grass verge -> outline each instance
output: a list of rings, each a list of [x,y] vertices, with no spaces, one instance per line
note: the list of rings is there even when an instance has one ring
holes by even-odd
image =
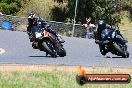
[[[26,66],[22,65],[20,66],[16,65],[12,65],[6,66],[1,65],[0,68],[0,88],[130,88],[132,87],[132,83],[126,84],[87,84],[83,86],[81,86],[76,83],[76,79],[75,77],[77,73],[76,72],[77,66],[42,66]],[[132,69],[130,68],[106,68],[88,67],[84,67],[87,73],[92,74],[98,73],[101,74],[101,73],[104,74],[113,74],[111,73],[119,74],[126,73],[132,75]]]
[[[122,33],[124,38],[127,40],[129,40],[127,41],[132,43],[132,31],[128,30],[121,30],[121,34]]]
[[[130,22],[127,16],[129,14],[127,12],[123,12],[127,14],[126,15],[125,14],[122,20],[121,19],[121,24],[119,24],[119,29],[120,27],[121,32],[126,39],[130,42],[132,42],[132,22]]]

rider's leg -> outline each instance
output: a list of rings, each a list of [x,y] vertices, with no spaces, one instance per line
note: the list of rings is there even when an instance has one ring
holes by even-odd
[[[101,54],[105,56],[107,52],[106,51],[103,45],[99,44],[99,47]]]

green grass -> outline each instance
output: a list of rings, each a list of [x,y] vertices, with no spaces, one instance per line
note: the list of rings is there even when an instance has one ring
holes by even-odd
[[[52,0],[29,0],[31,1],[26,1],[26,4],[23,4],[23,8],[21,8],[21,10],[16,14],[19,16],[24,16],[24,17],[28,15],[29,13],[33,11],[34,12],[41,17],[45,18],[46,19],[51,20],[52,19],[52,15],[51,10],[54,6],[58,6],[60,5]]]
[[[22,7],[21,9],[17,14],[17,15],[22,16],[26,16],[33,11],[40,16],[46,18],[51,18],[51,15],[50,12],[51,14],[50,10],[53,6],[51,5],[54,5],[52,0],[29,0],[31,1],[27,1],[26,4],[23,5],[23,9]]]
[[[76,73],[57,72],[46,72],[38,71],[40,72],[34,71],[8,71],[10,72],[6,71],[8,72],[0,72],[0,88],[132,88],[132,83],[126,84],[88,84],[81,86],[76,83],[76,78],[75,80]],[[113,73],[112,71],[108,71],[107,73]],[[100,73],[104,73],[102,72],[97,72]]]
[[[132,30],[132,22],[130,22],[128,17],[124,16],[122,20],[121,19],[121,24],[119,24],[120,29],[123,30]]]
[[[128,42],[132,42],[132,31],[121,31],[121,32],[123,35],[128,41]]]
[[[126,39],[129,41],[127,42],[132,42],[132,22],[129,21],[128,17],[125,17],[129,14],[127,12],[126,15],[125,14],[122,20],[121,19],[121,24],[119,24],[119,29],[120,27],[121,32]],[[125,13],[125,12],[124,11],[124,13]]]

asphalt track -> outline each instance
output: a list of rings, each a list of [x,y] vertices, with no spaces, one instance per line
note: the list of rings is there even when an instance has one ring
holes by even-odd
[[[44,64],[57,65],[77,65],[90,66],[109,67],[132,67],[132,58],[131,54],[132,50],[132,44],[128,44],[128,50],[130,53],[130,57],[128,58],[124,58],[118,57],[115,55],[111,55],[113,54],[109,53],[105,56],[102,56],[99,51],[98,45],[95,44],[93,39],[74,38],[66,37],[62,37],[65,39],[64,48],[65,48],[67,52],[67,56],[63,57],[61,57],[53,58],[49,56],[48,57],[44,56],[46,55],[45,52],[34,49],[31,46],[31,44],[26,33],[25,32],[11,31],[6,31],[0,30],[0,48],[5,49],[6,52],[2,54],[0,54],[0,63],[3,64],[31,64],[40,65]]]

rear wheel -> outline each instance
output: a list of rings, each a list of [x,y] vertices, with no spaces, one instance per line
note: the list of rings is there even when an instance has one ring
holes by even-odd
[[[50,42],[43,42],[42,44],[44,51],[51,55],[53,57],[57,57],[56,51],[53,46]]]
[[[118,52],[116,54],[123,57],[124,58],[128,58],[129,56],[129,52],[128,51],[123,49],[125,47],[116,43],[114,43],[113,46],[116,50]]]

